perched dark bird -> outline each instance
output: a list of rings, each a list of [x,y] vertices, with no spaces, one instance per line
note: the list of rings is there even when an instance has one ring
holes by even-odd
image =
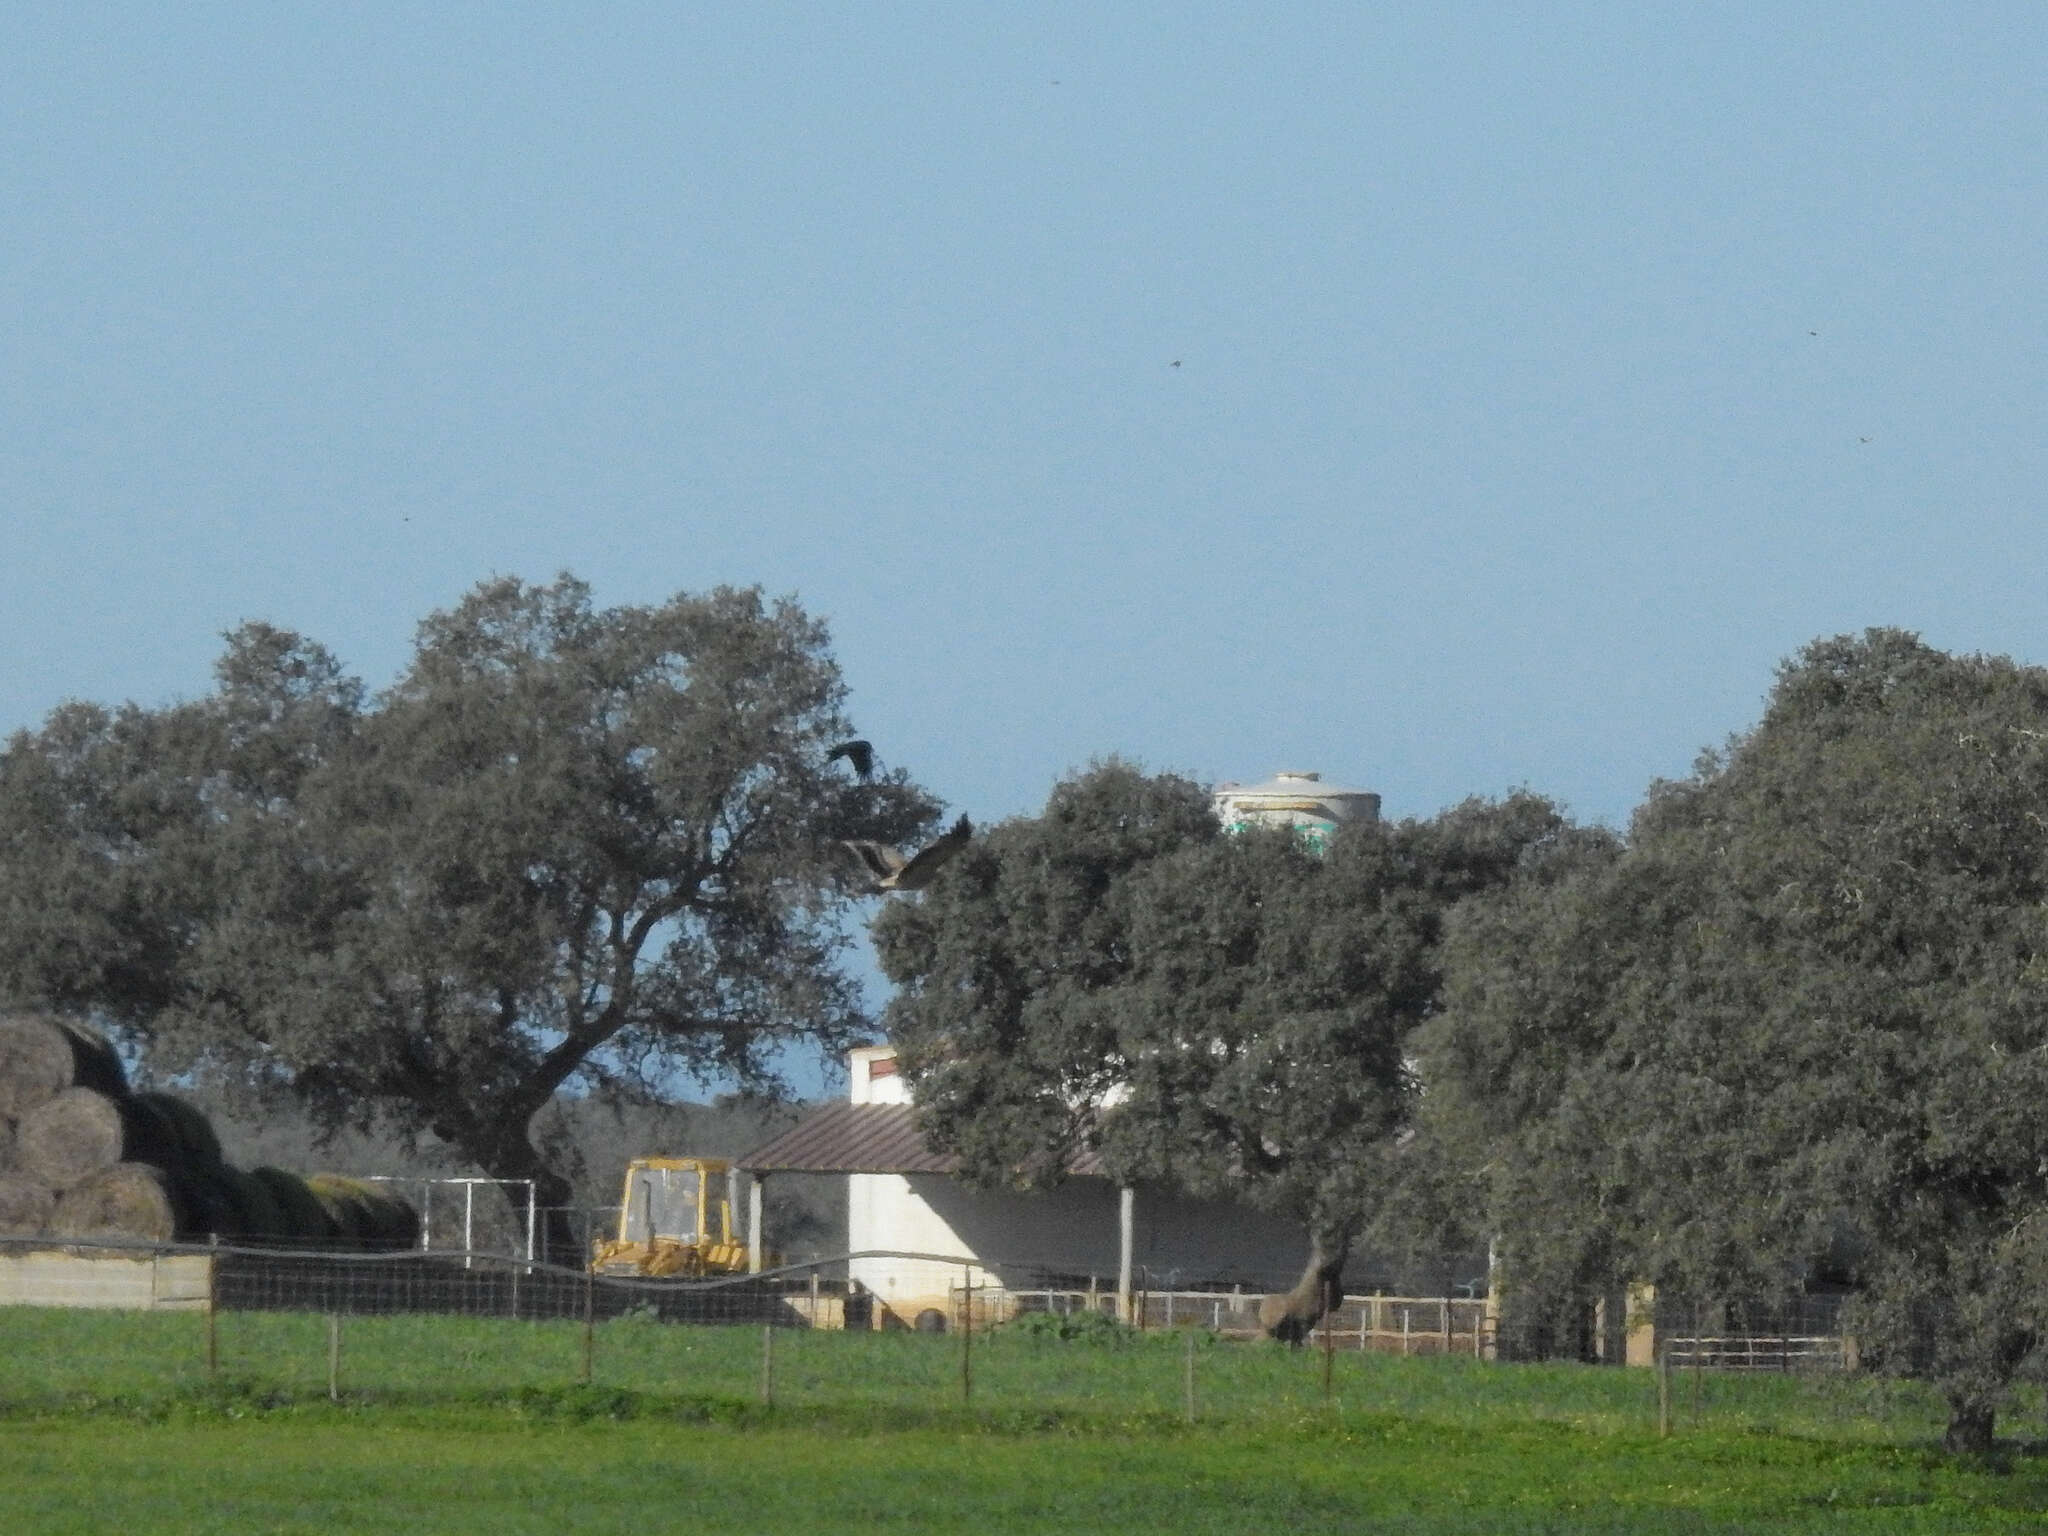
[[[843,845],[857,856],[875,879],[868,894],[920,890],[927,886],[947,861],[966,846],[972,835],[972,825],[964,813],[948,831],[907,860],[895,849],[868,840],[846,840]]]
[[[843,758],[847,759],[860,779],[865,782],[871,778],[874,762],[874,755],[871,743],[863,739],[853,739],[836,744],[827,753],[827,763]]]

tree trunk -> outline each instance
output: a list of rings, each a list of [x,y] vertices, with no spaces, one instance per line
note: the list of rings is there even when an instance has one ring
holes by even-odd
[[[518,1118],[521,1131],[495,1138],[482,1146],[457,1144],[489,1178],[504,1180],[532,1180],[537,1211],[536,1259],[574,1269],[588,1265],[591,1255],[586,1236],[570,1208],[575,1196],[571,1182],[546,1164],[524,1136],[525,1117]]]
[[[1318,1320],[1335,1309],[1342,1293],[1341,1279],[1349,1238],[1327,1241],[1319,1235],[1312,1239],[1311,1251],[1301,1278],[1290,1291],[1264,1296],[1259,1308],[1259,1323],[1268,1336],[1300,1348]]]
[[[1952,1454],[1984,1456],[1992,1452],[1994,1440],[1995,1409],[1989,1404],[1979,1401],[1959,1402],[1951,1400],[1950,1414],[1943,1441],[1944,1450]]]

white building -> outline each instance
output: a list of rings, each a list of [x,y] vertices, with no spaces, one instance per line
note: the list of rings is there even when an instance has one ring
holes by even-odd
[[[842,1173],[847,1177],[850,1251],[849,1273],[876,1302],[878,1324],[914,1326],[925,1311],[953,1316],[952,1291],[964,1283],[1014,1292],[1052,1287],[1095,1288],[1115,1294],[1126,1317],[1134,1290],[1202,1288],[1240,1283],[1252,1292],[1292,1283],[1306,1258],[1308,1242],[1300,1225],[1231,1202],[1197,1200],[1153,1186],[1118,1187],[1091,1158],[1077,1162],[1062,1185],[1042,1191],[976,1190],[956,1178],[957,1160],[929,1149],[918,1134],[907,1085],[897,1071],[894,1047],[878,1045],[850,1053],[850,1099],[817,1110],[791,1131],[738,1160],[757,1182],[781,1172]],[[753,1247],[761,1252],[757,1216]]]

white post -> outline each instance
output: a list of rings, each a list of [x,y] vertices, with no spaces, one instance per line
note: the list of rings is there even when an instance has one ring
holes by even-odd
[[[1133,1186],[1125,1185],[1119,1190],[1119,1260],[1117,1284],[1117,1301],[1119,1317],[1127,1324],[1134,1324],[1132,1284],[1134,1238],[1134,1208],[1135,1192]]]
[[[537,1211],[535,1181],[530,1179],[525,1181],[527,1185],[525,1258],[530,1264],[535,1256],[536,1224]]]
[[[473,1268],[473,1212],[475,1180],[464,1180],[464,1235],[465,1269]]]
[[[763,1268],[762,1218],[764,1177],[756,1175],[749,1181],[748,1204],[748,1265],[750,1273],[759,1273]]]

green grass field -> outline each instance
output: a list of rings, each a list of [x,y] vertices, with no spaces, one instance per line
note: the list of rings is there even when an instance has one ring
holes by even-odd
[[[1186,1422],[1186,1340],[1156,1336],[1120,1347],[1001,1336],[974,1340],[967,1402],[957,1338],[779,1332],[765,1406],[761,1332],[618,1322],[597,1328],[591,1385],[581,1385],[583,1330],[573,1325],[410,1317],[345,1321],[338,1402],[329,1399],[328,1322],[310,1314],[223,1314],[218,1320],[218,1374],[208,1374],[202,1318],[0,1309],[0,1528],[9,1532],[815,1530],[1442,1532],[1991,1531],[2048,1525],[2048,1459],[2015,1440],[1993,1465],[1955,1463],[1936,1453],[1940,1407],[1918,1390],[1855,1377],[1703,1377],[1672,1380],[1670,1438],[1657,1437],[1656,1381],[1650,1372],[1338,1354],[1326,1400],[1319,1354],[1201,1339],[1195,1351],[1196,1420]],[[2039,1418],[2008,1419],[2007,1437],[2036,1434]]]

